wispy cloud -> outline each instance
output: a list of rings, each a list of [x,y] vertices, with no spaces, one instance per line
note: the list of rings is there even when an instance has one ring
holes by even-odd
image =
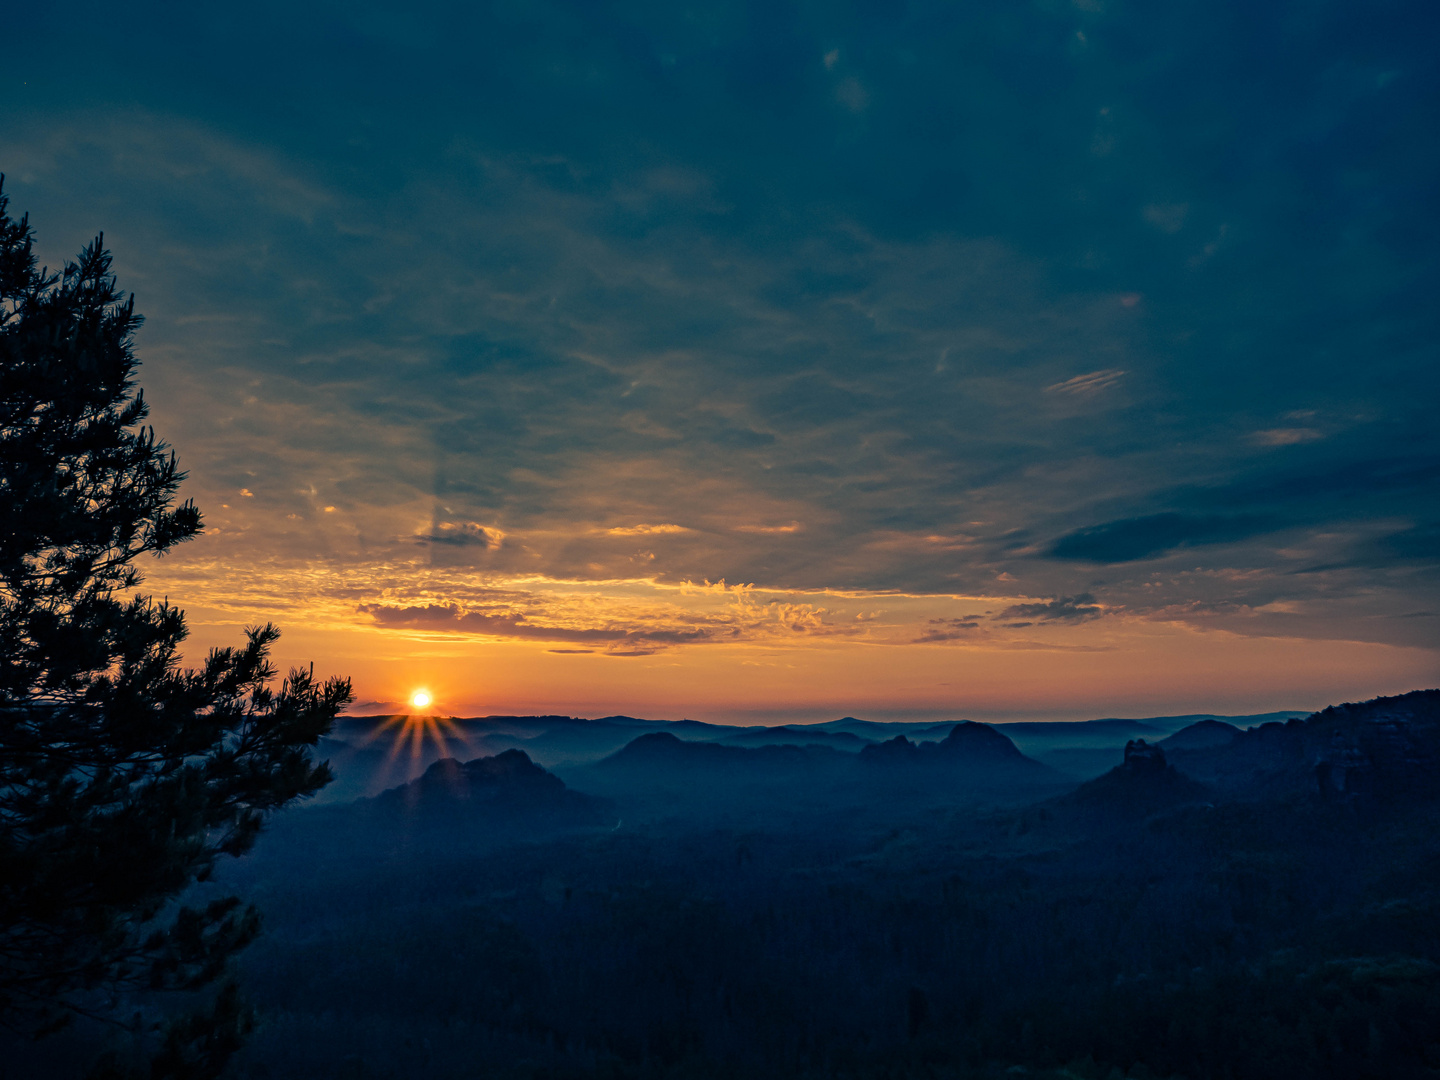
[[[511,639],[570,642],[594,642],[617,648],[692,644],[714,639],[716,628],[584,627],[549,626],[530,621],[524,614],[466,611],[456,606],[435,604],[404,608],[375,604],[361,605],[359,610],[383,627],[484,635]]]
[[[1104,369],[1076,376],[1050,385],[1045,388],[1047,393],[1081,396],[1089,396],[1098,394],[1117,385],[1128,372],[1118,369]]]
[[[1316,441],[1323,437],[1322,433],[1316,429],[1291,427],[1261,430],[1253,432],[1250,437],[1251,441],[1260,446],[1291,446]]]
[[[638,525],[615,527],[604,530],[607,535],[620,536],[647,536],[683,533],[691,531],[686,527],[675,524],[636,524]]]
[[[1068,533],[1055,542],[1049,552],[1057,558],[1110,563],[1124,563],[1158,556],[1182,547],[1226,543],[1277,530],[1286,524],[1283,519],[1264,515],[1198,515],[1169,512],[1114,521]]]
[[[744,533],[780,535],[799,532],[803,527],[800,522],[793,522],[783,525],[761,525],[751,524],[734,526],[734,531]]]

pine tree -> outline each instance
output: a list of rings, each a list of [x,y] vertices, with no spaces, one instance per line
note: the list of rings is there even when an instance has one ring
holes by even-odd
[[[243,854],[254,843],[266,815],[318,790],[332,778],[326,765],[313,762],[311,750],[352,696],[348,680],[321,681],[297,669],[275,690],[268,652],[279,634],[272,626],[251,629],[243,646],[212,651],[197,670],[181,669],[178,649],[187,632],[181,610],[138,594],[141,557],[160,554],[201,532],[201,514],[190,501],[174,506],[182,476],[173,453],[143,424],[148,408],[136,387],[133,336],[142,319],[117,288],[101,236],[59,275],[37,269],[28,217],[11,219],[0,175],[0,1021],[25,1030],[46,1031],[78,1013],[103,1015],[126,990],[195,990],[218,980],[229,958],[258,932],[258,914],[232,897],[189,908],[178,900],[193,883],[208,879],[219,856]],[[162,1071],[213,1073],[246,1028],[243,1011],[227,991],[209,1014],[172,1029]]]

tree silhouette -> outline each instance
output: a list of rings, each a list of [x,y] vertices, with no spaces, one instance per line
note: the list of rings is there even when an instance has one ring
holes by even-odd
[[[240,855],[252,846],[266,814],[319,789],[332,778],[327,765],[313,763],[310,751],[351,697],[349,680],[319,681],[297,669],[275,690],[267,653],[279,634],[272,626],[250,629],[243,646],[212,651],[198,670],[181,669],[177,652],[187,632],[181,610],[131,591],[140,583],[139,558],[161,553],[201,532],[201,515],[191,502],[173,506],[182,475],[169,449],[142,423],[148,409],[134,382],[133,334],[142,319],[116,286],[101,236],[59,275],[37,270],[28,218],[11,219],[0,175],[0,1020],[31,1033],[52,1030],[77,1013],[105,1016],[124,990],[196,990],[219,979],[228,958],[257,933],[258,914],[232,897],[194,908],[176,904],[190,884],[208,878],[219,855]],[[243,1033],[247,1018],[233,993],[223,992],[210,1012],[173,1026],[157,1071],[189,1075],[214,1073]]]

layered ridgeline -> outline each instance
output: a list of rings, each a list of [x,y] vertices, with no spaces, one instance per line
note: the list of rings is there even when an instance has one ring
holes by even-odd
[[[1309,716],[1242,728],[1212,719],[1201,720],[1152,745],[1142,738],[1127,742],[1121,764],[1053,802],[1049,808],[1058,819],[1089,828],[1100,819],[1134,819],[1189,806],[1211,809],[1221,805],[1337,804],[1364,811],[1402,810],[1434,801],[1440,794],[1440,690],[1428,690],[1366,702],[1333,706]]]
[[[477,1061],[499,1076],[998,1077],[1186,1076],[1190,1080],[1434,1076],[1440,1015],[1440,690],[1293,716],[1112,721],[1060,730],[963,723],[890,728],[861,721],[736,731],[609,718],[603,722],[509,718],[477,737],[493,752],[444,760],[378,797],[288,814],[246,871],[273,915],[243,974],[265,1022],[241,1061],[241,1076],[474,1075]],[[1043,759],[1047,748],[1106,755],[1101,775],[1065,778]]]
[[[813,733],[790,730],[791,743],[772,742],[774,731],[748,733],[718,741],[683,740],[669,731],[647,733],[593,765],[565,770],[579,788],[601,791],[615,799],[642,798],[649,809],[668,801],[672,809],[694,814],[719,809],[765,813],[786,809],[878,808],[917,801],[940,805],[982,802],[1001,803],[1025,800],[1073,785],[1063,774],[1024,755],[1006,735],[984,724],[964,723],[926,727],[925,733],[942,737],[916,742],[901,734],[879,743],[848,732],[828,733],[830,741],[813,741]]]
[[[564,716],[494,716],[423,721],[401,717],[343,717],[332,737],[322,742],[319,753],[330,760],[339,778],[319,796],[321,802],[345,802],[416,779],[427,767],[448,756],[465,761],[518,748],[540,766],[561,772],[597,764],[647,734],[666,734],[681,742],[750,749],[772,746],[828,749],[850,756],[900,738],[916,746],[946,741],[957,723],[884,723],[847,717],[825,723],[743,727],[690,721],[657,721],[625,716],[586,719]],[[1121,761],[1126,741],[1139,738],[1157,742],[1198,723],[1223,723],[1240,728],[1307,715],[1299,710],[1256,716],[1225,717],[1202,715],[1065,722],[1026,722],[982,725],[1005,736],[1018,751],[1076,782],[1098,776]],[[821,756],[810,764],[823,769]]]
[[[261,1023],[235,1067],[241,1080],[370,1076],[687,1079],[695,1076],[944,1078],[1161,1076],[1205,1080],[1435,1076],[1440,1059],[1440,690],[1291,716],[1110,721],[1062,730],[960,723],[893,728],[860,721],[741,730],[618,719],[512,718],[463,730],[471,741],[375,796],[285,813],[253,856],[225,865],[221,884],[264,898],[268,923],[238,972]],[[1106,756],[1099,775],[1057,777],[1052,754],[1065,749]],[[19,1047],[5,1059],[16,1075],[61,1075],[26,1066]],[[378,737],[370,749],[409,763],[411,743],[396,752]]]
[[[1428,690],[1361,703],[1332,706],[1306,718],[1227,732],[1217,725],[1187,738],[1194,730],[1189,728],[1162,742],[1177,768],[1198,779],[1212,783],[1224,794],[1250,797],[1315,792],[1330,798],[1355,798],[1384,801],[1423,798],[1432,793],[1440,770],[1440,691]]]
[[[879,812],[898,803],[1018,805],[1063,795],[1060,805],[1084,813],[1107,809],[1118,815],[1142,815],[1182,804],[1310,796],[1344,800],[1412,797],[1429,791],[1437,776],[1440,691],[1421,691],[1400,697],[1332,707],[1304,718],[1288,715],[1245,727],[1216,717],[1003,725],[975,723],[884,725],[847,718],[830,724],[732,730],[690,721],[668,724],[617,716],[591,721],[565,717],[500,718],[454,723],[451,747],[460,753],[428,764],[421,775],[360,804],[368,817],[400,822],[426,815],[459,820],[479,814],[498,826],[507,822],[597,823],[608,814],[645,814],[668,808],[701,815],[718,808],[771,812],[789,805],[819,809],[858,804]],[[1105,757],[1112,768],[1088,781],[1037,759],[1071,751]],[[368,785],[363,755],[346,761],[342,751],[335,766],[344,781],[348,763]],[[460,756],[471,746],[490,748],[513,741],[524,745],[467,758]],[[1034,757],[1023,752],[1010,731],[1040,750]]]

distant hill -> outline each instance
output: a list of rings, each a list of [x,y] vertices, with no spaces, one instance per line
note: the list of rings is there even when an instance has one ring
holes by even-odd
[[[878,742],[890,739],[898,735],[905,735],[914,738],[942,739],[955,721],[937,723],[933,721],[915,722],[887,722],[869,721],[847,716],[834,721],[790,726],[793,730],[805,730],[849,733],[870,741]]]
[[[999,784],[1060,782],[1064,779],[1052,769],[1024,755],[1007,736],[989,725],[967,721],[950,726],[943,740],[916,743],[902,735],[882,743],[866,746],[859,754],[860,764],[871,769],[936,772],[965,776],[969,783]]]
[[[449,822],[482,818],[489,822],[592,822],[601,820],[607,807],[603,801],[569,789],[562,780],[534,763],[523,751],[512,750],[462,763],[451,757],[432,764],[420,778],[355,804],[357,808],[375,815],[397,818],[416,816],[442,818]]]
[[[668,731],[658,731],[639,736],[618,751],[597,764],[596,768],[608,772],[644,772],[672,778],[682,773],[726,774],[736,777],[781,773],[810,772],[834,764],[837,751],[825,746],[772,745],[753,747],[736,746],[720,742],[683,740]]]
[[[1284,722],[1290,719],[1304,717],[1309,714],[1304,710],[1282,710],[1268,713],[1235,715],[1219,714],[1190,714],[1157,716],[1130,720],[1111,718],[1080,722],[1090,724],[1113,724],[1136,723],[1171,733],[1204,720],[1216,720],[1229,722],[1237,726],[1251,726],[1273,722]]]
[[[1235,725],[1212,719],[1206,719],[1191,725],[1160,741],[1158,745],[1168,751],[1179,750],[1198,750],[1229,745],[1241,732]]]
[[[1263,724],[1237,733],[1229,741],[1211,746],[1176,747],[1170,757],[1183,771],[1232,793],[1273,797],[1287,793],[1310,793],[1385,802],[1397,799],[1431,798],[1440,793],[1440,690],[1426,690],[1393,697],[1333,706],[1305,718]]]
[[[1183,774],[1167,761],[1166,754],[1160,747],[1141,740],[1134,740],[1125,745],[1123,762],[1105,774],[1080,786],[1077,790],[1057,800],[1058,805],[1072,809],[1095,811],[1128,819],[1148,815],[1180,804],[1209,801],[1211,795],[1208,788]]]
[[[1000,723],[992,726],[1013,738],[1017,736],[1028,736],[1034,738],[1059,738],[1069,740],[1082,735],[1086,737],[1094,736],[1132,738],[1159,733],[1165,729],[1150,722],[1130,719],[1100,719],[1085,721],[1056,721]]]
[[[1122,761],[1124,744],[1129,740],[1139,738],[1169,746],[1167,738],[1198,725],[1219,724],[1238,730],[1239,725],[1306,715],[1294,712],[1232,717],[1202,714],[1134,719],[1111,718],[1088,721],[1060,722],[1023,722],[994,725],[1009,736],[1024,753],[1078,780],[1086,780],[1099,776]]]
[[[666,733],[688,743],[719,743],[737,748],[824,747],[854,755],[870,744],[880,744],[902,735],[911,744],[943,743],[959,722],[876,722],[848,716],[824,723],[738,726],[689,720],[663,721],[618,714],[591,719],[559,715],[499,715],[424,719],[399,716],[347,716],[340,719],[332,736],[320,742],[319,758],[329,760],[338,778],[313,800],[320,805],[348,802],[416,779],[428,768],[445,757],[468,760],[518,749],[543,768],[569,772],[601,762],[644,734]],[[1094,777],[1120,761],[1125,741],[1138,737],[1156,743],[1188,726],[1209,721],[1239,727],[1288,719],[1305,714],[1288,712],[1237,717],[1201,715],[1063,722],[1017,722],[983,725],[1006,736],[1024,756],[1059,770],[1060,774],[1076,782]],[[812,763],[794,768],[833,769],[835,765]],[[769,772],[784,771],[778,760],[764,764]],[[1187,753],[1197,748],[1188,743],[1173,749]],[[747,774],[759,775],[752,762]]]
[[[814,730],[805,726],[788,725],[779,727],[749,729],[724,737],[723,743],[745,746],[772,745],[791,745],[795,746],[824,745],[857,752],[863,747],[872,744],[873,740],[845,731],[833,731]]]
[[[363,873],[363,868],[389,860],[410,858],[422,852],[459,856],[552,837],[583,828],[615,825],[616,815],[609,801],[572,790],[559,778],[534,763],[522,751],[512,750],[463,762],[450,757],[432,764],[417,778],[368,797],[341,804],[309,805],[276,817],[270,826],[272,857],[284,861],[290,875]]]
[[[1005,736],[983,724],[939,725],[943,740],[916,743],[902,735],[882,744],[863,744],[858,753],[826,743],[739,745],[729,741],[686,741],[666,731],[647,732],[597,764],[565,772],[566,778],[582,790],[600,792],[622,804],[645,807],[645,812],[749,814],[762,822],[775,813],[851,812],[859,806],[872,815],[879,809],[916,804],[953,805],[958,801],[1005,802],[1024,801],[1069,784],[1063,776],[1021,754]]]

